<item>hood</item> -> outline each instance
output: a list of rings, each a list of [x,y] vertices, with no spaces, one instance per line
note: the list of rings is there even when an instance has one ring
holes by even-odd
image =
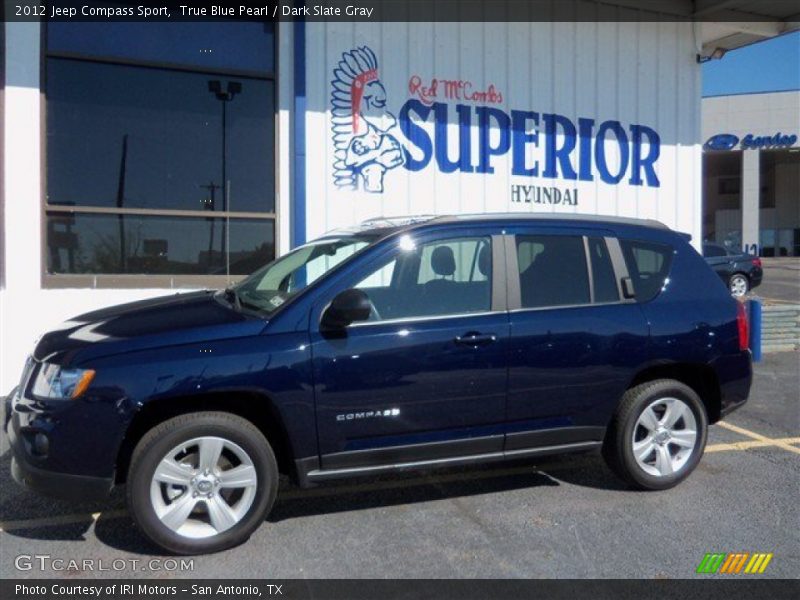
[[[234,310],[224,302],[216,299],[213,291],[178,294],[119,305],[87,313],[69,320],[42,336],[34,352],[34,358],[67,364],[80,362],[95,357],[160,347],[256,335],[263,330],[267,321]]]

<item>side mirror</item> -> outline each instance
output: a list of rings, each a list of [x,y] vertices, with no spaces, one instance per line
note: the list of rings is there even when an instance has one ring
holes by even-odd
[[[621,279],[623,298],[630,299],[635,298],[636,294],[632,279],[629,277],[625,277]]]
[[[371,314],[372,306],[367,294],[361,290],[355,289],[348,289],[338,294],[333,300],[330,305],[325,311],[322,318],[322,325],[324,329],[342,329],[354,322],[367,320]]]

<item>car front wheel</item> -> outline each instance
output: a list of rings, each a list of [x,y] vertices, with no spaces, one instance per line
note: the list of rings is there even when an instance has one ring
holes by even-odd
[[[746,295],[749,290],[749,280],[744,274],[736,273],[729,279],[729,289],[732,295],[737,298],[740,298]]]
[[[603,454],[610,467],[618,476],[639,489],[661,490],[675,486],[684,479],[694,470],[702,456],[706,443],[708,423],[706,412],[702,402],[694,390],[677,380],[662,379],[635,386],[626,392],[612,420],[604,443]]]
[[[232,414],[220,412],[198,412],[175,417],[156,426],[143,437],[134,450],[128,478],[128,504],[135,523],[149,539],[166,550],[179,554],[199,554],[219,551],[239,544],[246,540],[264,520],[277,495],[278,471],[275,456],[263,435],[251,422]]]

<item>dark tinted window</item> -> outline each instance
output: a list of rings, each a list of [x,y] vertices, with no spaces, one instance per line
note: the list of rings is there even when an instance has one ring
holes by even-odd
[[[48,204],[61,205],[224,211],[222,187],[223,168],[228,185],[228,211],[274,212],[273,146],[274,98],[272,81],[222,78],[222,86],[231,80],[241,84],[241,91],[224,104],[208,91],[208,83],[219,76],[51,58],[48,62],[47,105]],[[226,138],[223,165],[223,134]],[[222,108],[226,111],[223,130]]]
[[[590,304],[590,294],[585,251],[582,236],[524,235],[516,236],[520,278],[521,300],[523,308],[531,308],[566,305]]]
[[[724,247],[718,245],[710,244],[703,244],[703,256],[708,258],[717,257],[723,257],[727,255],[727,252]]]
[[[153,274],[226,275],[227,265],[219,248],[223,230],[228,227],[228,243],[230,251],[230,273],[234,275],[249,274],[274,258],[274,222],[270,220],[250,219],[230,219],[229,225],[221,218],[147,216],[137,215],[73,214],[52,212],[47,214],[48,274]]]
[[[241,275],[253,271],[274,257],[275,135],[274,28],[273,24],[194,22],[189,23],[73,22],[47,24],[45,89],[46,97],[46,194],[48,273]],[[98,216],[97,207],[108,211]]]
[[[637,301],[644,302],[651,300],[657,295],[664,285],[667,279],[671,264],[673,251],[671,247],[660,244],[640,241],[620,240],[623,253],[629,273],[633,281]]]
[[[186,22],[174,23],[154,21],[140,22],[109,21],[98,22],[49,22],[47,28],[48,48],[50,52],[69,53],[78,55],[141,61],[215,69],[244,70],[265,73],[274,70],[274,55],[273,24],[252,22],[221,23],[217,22]]]
[[[592,272],[592,279],[594,287],[594,296],[595,302],[615,302],[619,300],[619,295],[615,275],[606,244],[604,239],[592,237],[588,239],[589,250]]]

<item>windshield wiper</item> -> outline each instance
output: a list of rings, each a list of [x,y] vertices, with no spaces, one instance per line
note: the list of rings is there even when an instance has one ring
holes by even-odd
[[[232,288],[229,287],[224,289],[223,294],[226,300],[232,304],[237,311],[241,312],[242,308],[245,308],[258,313],[262,313],[264,311],[263,307],[244,299]]]

